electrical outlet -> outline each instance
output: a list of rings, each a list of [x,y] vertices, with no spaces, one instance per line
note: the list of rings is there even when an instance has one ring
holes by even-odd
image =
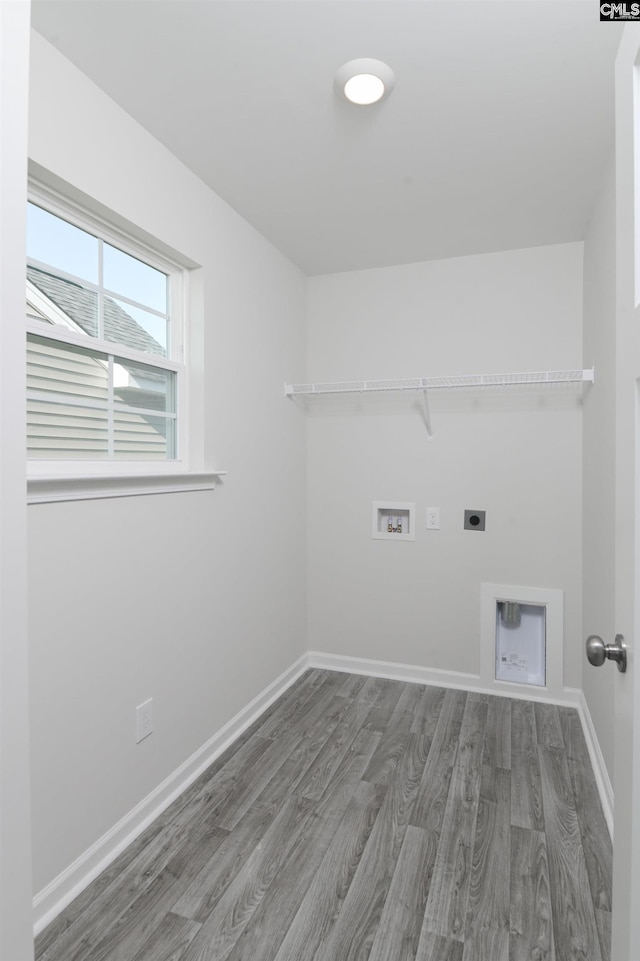
[[[427,508],[426,513],[426,529],[431,530],[440,530],[440,508]]]
[[[152,733],[153,729],[153,700],[150,698],[136,707],[136,743],[138,743]]]

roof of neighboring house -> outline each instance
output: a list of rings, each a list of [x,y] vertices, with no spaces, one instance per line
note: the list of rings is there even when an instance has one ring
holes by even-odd
[[[76,324],[90,336],[96,336],[97,330],[96,303],[96,294],[71,281],[65,280],[34,267],[27,265],[27,279]],[[124,344],[132,348],[148,353],[164,356],[166,350],[142,326],[112,299],[104,296],[104,339],[116,343]]]

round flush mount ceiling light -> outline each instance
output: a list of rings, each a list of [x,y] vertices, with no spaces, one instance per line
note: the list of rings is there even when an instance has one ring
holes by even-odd
[[[342,66],[336,74],[336,86],[344,97],[351,102],[358,105],[368,105],[378,102],[390,94],[395,82],[394,73],[389,66],[381,61],[370,58],[362,58],[350,61]]]

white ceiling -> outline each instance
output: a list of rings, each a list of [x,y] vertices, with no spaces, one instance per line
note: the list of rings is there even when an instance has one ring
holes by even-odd
[[[613,67],[621,25],[599,22],[596,0],[83,0],[33,0],[33,26],[309,275],[583,239],[605,161],[613,146]],[[365,56],[387,61],[397,77],[394,91],[383,103],[361,109],[348,104],[334,92],[333,77],[343,62]]]

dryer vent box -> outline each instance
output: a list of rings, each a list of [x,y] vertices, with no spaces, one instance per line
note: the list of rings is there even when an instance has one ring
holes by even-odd
[[[464,529],[466,530],[485,531],[486,516],[486,512],[483,510],[464,510]]]

